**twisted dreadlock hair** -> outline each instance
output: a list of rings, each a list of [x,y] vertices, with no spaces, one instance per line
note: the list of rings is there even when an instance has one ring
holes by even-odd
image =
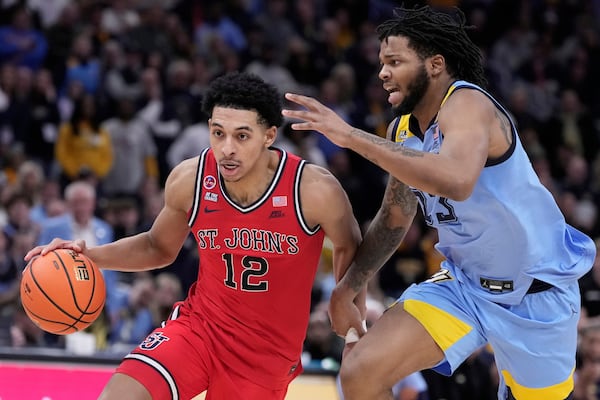
[[[449,74],[455,78],[471,82],[483,87],[487,84],[483,69],[481,52],[468,36],[466,32],[470,27],[465,26],[466,19],[464,13],[456,7],[445,9],[434,9],[429,6],[424,6],[412,9],[401,7],[394,9],[394,17],[380,24],[376,29],[380,42],[391,36],[403,36],[408,38],[410,47],[415,50],[418,55],[422,59],[438,54],[444,56]]]

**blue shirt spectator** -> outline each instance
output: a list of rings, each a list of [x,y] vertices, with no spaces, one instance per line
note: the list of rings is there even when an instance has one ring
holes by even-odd
[[[7,63],[11,63],[20,66],[25,66],[33,70],[37,70],[42,65],[48,48],[46,39],[41,32],[32,28],[30,15],[25,8],[20,8],[15,11],[12,20],[12,24],[8,26],[0,27],[0,64]]]

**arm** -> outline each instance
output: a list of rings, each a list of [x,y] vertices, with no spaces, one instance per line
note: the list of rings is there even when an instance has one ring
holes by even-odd
[[[417,200],[410,188],[393,177],[390,177],[384,196],[381,207],[371,223],[358,250],[353,262],[333,291],[330,302],[330,313],[332,320],[332,327],[338,334],[343,336],[351,326],[359,332],[364,332],[352,303],[357,295],[366,288],[368,282],[397,249],[413,221],[417,208]]]
[[[333,245],[333,271],[336,283],[342,278],[356,253],[361,240],[361,233],[359,225],[354,216],[352,208],[346,193],[337,179],[328,170],[310,163],[305,168],[302,178],[301,191],[302,210],[307,222],[311,227],[319,224]],[[366,287],[352,299],[355,305],[359,320],[364,320],[366,313]]]
[[[444,135],[444,141],[439,154],[428,153],[405,148],[398,144],[350,126],[332,110],[312,98],[294,94],[286,94],[286,99],[303,106],[305,110],[284,110],[283,114],[288,117],[299,119],[303,121],[292,125],[293,129],[302,130],[317,130],[326,136],[337,145],[351,149],[382,168],[400,181],[429,193],[457,200],[464,200],[470,195],[490,152],[490,128],[495,117],[494,108],[486,96],[476,90],[459,90],[448,98],[438,115],[440,128]]]
[[[130,272],[157,268],[168,265],[174,261],[189,233],[189,227],[187,223],[187,214],[192,202],[195,173],[198,159],[194,158],[186,161],[175,168],[168,177],[165,188],[165,204],[149,231],[121,239],[105,245],[87,248],[84,241],[67,241],[60,239],[54,239],[50,244],[32,249],[25,257],[26,262],[38,254],[45,254],[55,248],[69,248],[75,251],[81,252],[91,258],[100,268]]]
[[[361,239],[360,227],[353,214],[353,210],[346,193],[339,182],[330,172],[323,168],[309,163],[303,173],[301,187],[301,199],[303,213],[308,223],[312,226],[320,225],[327,236],[333,244],[333,271],[337,282],[344,275],[354,256]]]

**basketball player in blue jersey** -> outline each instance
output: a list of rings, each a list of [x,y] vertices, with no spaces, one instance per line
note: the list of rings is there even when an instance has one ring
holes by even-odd
[[[430,368],[449,376],[472,353],[488,343],[493,349],[499,376],[498,399],[537,400],[572,399],[580,299],[577,281],[591,266],[596,253],[592,239],[568,225],[551,194],[539,181],[521,145],[515,126],[505,109],[483,89],[485,83],[479,50],[466,35],[464,14],[458,9],[443,12],[427,7],[396,10],[394,17],[376,28],[380,39],[380,79],[398,116],[389,126],[387,140],[352,127],[316,99],[289,93],[286,98],[302,107],[282,111],[285,116],[300,120],[291,126],[296,130],[318,130],[336,144],[353,150],[389,172],[390,178],[381,206],[344,278],[338,283],[331,298],[330,313],[334,330],[341,335],[360,337],[342,361],[341,380],[346,400],[392,399],[392,385],[413,372]],[[439,272],[424,282],[411,286],[366,334],[361,324],[359,311],[352,301],[398,246],[407,231],[419,206],[427,223],[438,230],[439,238],[436,248],[446,257]],[[345,335],[355,328],[357,335]]]

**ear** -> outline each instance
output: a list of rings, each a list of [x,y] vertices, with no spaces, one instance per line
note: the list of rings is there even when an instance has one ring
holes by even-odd
[[[443,72],[446,68],[445,58],[441,54],[437,54],[430,57],[428,62],[427,64],[430,70],[431,75],[433,76],[437,76]]]
[[[278,130],[276,126],[272,126],[266,130],[265,133],[265,137],[264,141],[265,147],[270,147],[275,141],[277,136]]]

